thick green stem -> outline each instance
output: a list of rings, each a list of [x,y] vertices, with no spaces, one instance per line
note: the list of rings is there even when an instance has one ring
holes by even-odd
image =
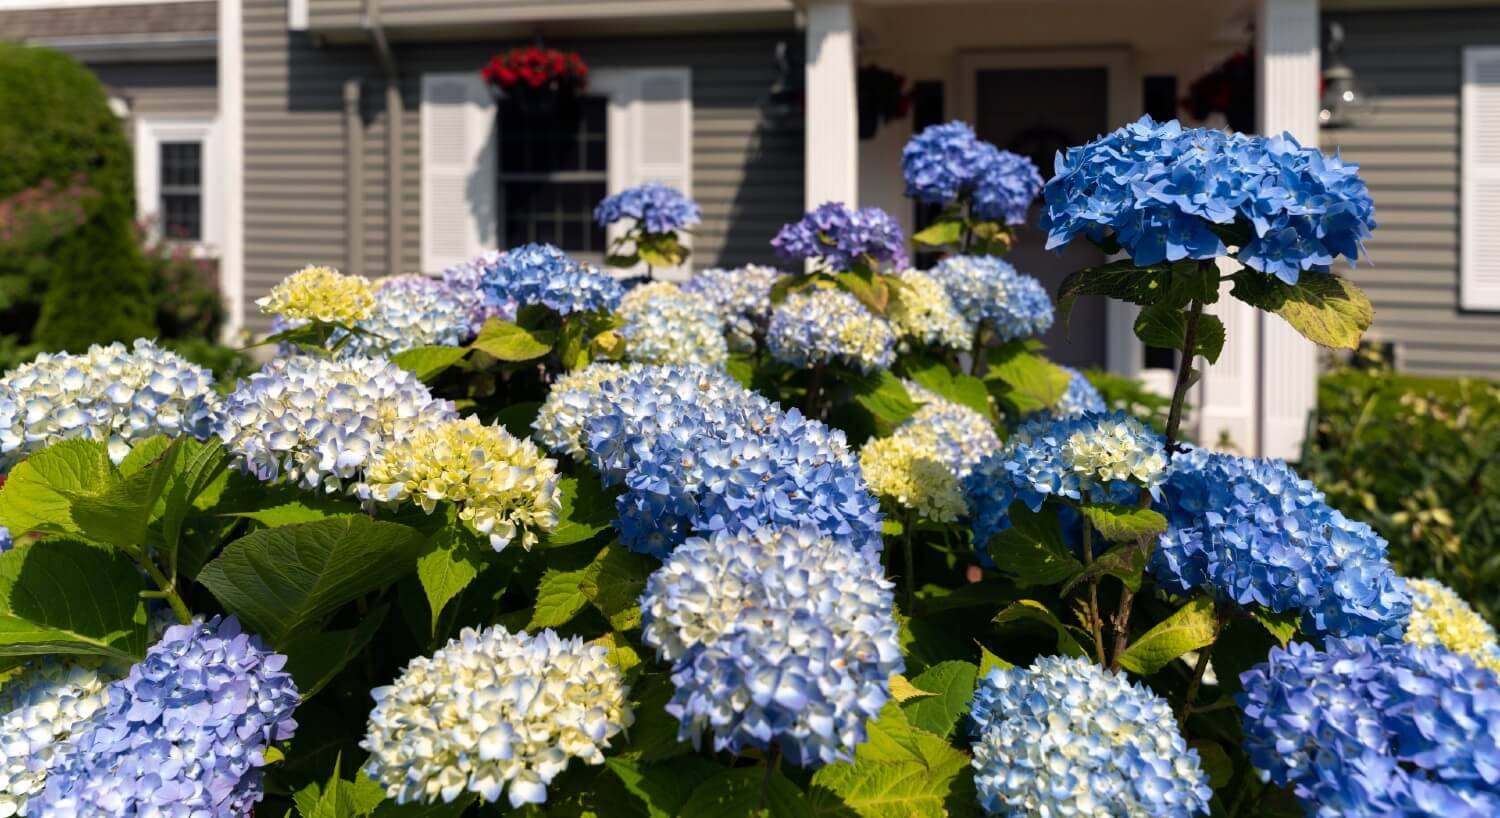
[[[158,587],[157,595],[166,600],[181,624],[190,624],[192,620],[192,614],[176,589],[175,582],[164,574],[151,558],[141,549],[130,549],[129,552],[143,568],[147,574]]]
[[[1167,456],[1170,458],[1178,442],[1186,397],[1190,385],[1195,345],[1204,307],[1202,300],[1193,299],[1190,305],[1184,336],[1184,343],[1178,368],[1165,436]],[[1110,669],[1119,670],[1120,658],[1128,645],[1130,620],[1134,595],[1129,588],[1122,588],[1119,609],[1111,622],[1116,636]],[[1149,509],[1152,502],[1150,494],[1143,489],[1141,493],[1140,507]],[[1143,551],[1148,548],[1149,543],[1142,541],[1138,545]]]
[[[1097,663],[1104,665],[1106,661],[1101,613],[1098,598],[1099,575],[1092,575],[1089,580],[1089,624],[1093,638]],[[1083,525],[1082,542],[1083,561],[1086,569],[1093,565],[1092,527],[1086,520]]]
[[[822,387],[824,375],[824,366],[821,362],[814,365],[811,371],[810,382],[805,397],[805,411],[808,418],[820,419],[822,415],[820,408],[820,402],[822,395]]]
[[[915,593],[916,589],[915,567],[913,537],[914,515],[908,512],[904,522],[903,550],[905,565],[905,572],[904,581],[906,593],[906,613],[908,617],[914,616]]]
[[[767,810],[770,805],[770,782],[780,760],[780,753],[778,745],[772,744],[765,762],[764,772],[761,784],[759,810]]]
[[[975,377],[980,377],[985,364],[985,334],[984,327],[981,323],[975,330],[972,342],[970,374]]]

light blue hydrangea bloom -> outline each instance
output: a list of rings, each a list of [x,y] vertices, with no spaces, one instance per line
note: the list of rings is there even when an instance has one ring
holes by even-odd
[[[1047,183],[1041,227],[1049,232],[1048,248],[1060,247],[1081,234],[1095,240],[1114,239],[1142,266],[1185,259],[1209,259],[1229,254],[1226,245],[1210,226],[1240,223],[1251,228],[1251,240],[1235,254],[1245,265],[1294,285],[1303,271],[1326,271],[1337,255],[1355,262],[1375,225],[1373,203],[1356,167],[1299,144],[1288,134],[1277,137],[1248,136],[1201,128],[1183,129],[1177,121],[1158,123],[1147,117],[1058,156],[1055,176]]]
[[[659,182],[649,182],[604,198],[595,208],[594,217],[597,225],[606,226],[625,219],[634,220],[645,233],[658,234],[673,232],[699,223],[702,211],[694,201],[675,189]]]
[[[748,265],[731,269],[711,268],[699,271],[680,286],[683,291],[696,294],[714,307],[724,325],[731,349],[738,351],[750,351],[756,349],[757,339],[764,339],[772,309],[771,292],[773,285],[787,273],[772,267],[759,265]]]
[[[1070,376],[1069,383],[1065,391],[1051,411],[1058,416],[1074,416],[1086,413],[1102,413],[1107,411],[1108,407],[1102,395],[1083,373],[1070,367],[1061,366]]]
[[[1300,611],[1305,633],[1332,636],[1377,635],[1400,640],[1413,604],[1404,582],[1387,562],[1386,543],[1366,524],[1349,520],[1326,504],[1323,493],[1280,460],[1262,460],[1192,448],[1174,455],[1163,490],[1165,502],[1160,507],[1171,524],[1151,556],[1150,571],[1166,590],[1183,594],[1202,589],[1242,605],[1257,605],[1276,612]]]
[[[48,768],[55,762],[58,746],[74,735],[105,703],[105,689],[110,679],[99,670],[98,662],[75,661],[46,657],[32,660],[21,666],[0,688],[0,816],[29,815],[28,802],[43,791]]]
[[[1124,412],[1090,413],[1068,418],[1037,417],[1020,425],[1006,442],[1002,455],[1017,497],[1035,512],[1049,495],[1081,501],[1086,491],[1094,501],[1101,494],[1110,495],[1112,483],[1125,483],[1147,490],[1158,499],[1168,463],[1163,439],[1138,420]]]
[[[624,291],[620,282],[590,266],[573,260],[557,247],[545,244],[528,244],[501,254],[485,268],[481,278],[480,288],[492,304],[501,305],[513,303],[519,306],[543,305],[563,316],[578,312],[611,312],[617,307]]]
[[[991,256],[954,256],[943,259],[927,273],[943,285],[958,310],[971,325],[982,326],[992,339],[1003,342],[1039,335],[1051,327],[1054,320],[1053,304],[1044,286],[1034,277],[1018,273],[1008,262]]]
[[[338,360],[296,356],[276,359],[240,383],[224,401],[220,435],[238,466],[265,483],[280,480],[311,489],[362,496],[365,470],[391,440],[402,439],[418,428],[458,418],[452,402],[435,399],[418,378],[383,358],[352,357]]]
[[[1372,816],[1426,816],[1446,818],[1484,818],[1500,814],[1500,680],[1493,671],[1476,666],[1472,660],[1439,647],[1428,648],[1361,637],[1328,640],[1324,650],[1298,642],[1272,650],[1268,660],[1240,676],[1244,691],[1235,698],[1243,710],[1244,746],[1254,764],[1276,785],[1292,787],[1311,815],[1341,818]]]
[[[291,718],[300,698],[291,676],[282,670],[287,659],[266,649],[258,638],[242,632],[236,619],[214,619],[171,627],[126,677],[108,685],[106,706],[95,713],[86,725],[58,747],[35,811],[37,815],[77,818],[108,815],[123,818],[174,815],[248,815],[262,798],[261,769],[267,748],[292,738],[297,723]]]
[[[851,294],[840,289],[816,288],[809,291],[793,293],[774,309],[769,327],[768,347],[774,359],[802,369],[819,364],[840,363],[867,373],[890,366],[894,359],[895,335],[889,323],[870,312]]]
[[[370,335],[356,335],[346,347],[350,354],[394,354],[422,346],[460,346],[471,340],[474,314],[480,309],[478,292],[457,289],[441,280],[418,274],[407,274],[378,280],[375,285],[375,307],[371,316],[355,325]]]
[[[621,301],[617,314],[622,323],[618,331],[625,344],[625,356],[629,361],[648,364],[699,364],[722,367],[728,359],[729,351],[718,310],[698,296],[684,291],[669,282],[650,282],[629,290]]]
[[[867,739],[865,725],[890,698],[889,678],[904,669],[890,588],[876,553],[812,528],[769,527],[688,540],[649,579],[641,601],[644,641],[671,663],[675,694],[665,709],[681,721],[680,737],[698,743],[706,732],[717,750],[739,754],[750,748],[778,747],[790,763],[812,768],[851,758],[854,747]]]
[[[10,531],[4,526],[0,526],[0,553],[10,550],[14,546],[14,541]]]
[[[918,411],[898,426],[895,433],[909,433],[920,428],[930,434],[936,442],[936,450],[942,461],[960,479],[968,476],[981,461],[1000,450],[1002,445],[994,426],[987,417],[976,410],[943,397],[907,379],[903,384],[912,400],[918,404]]]
[[[818,259],[835,271],[849,271],[860,265],[876,265],[885,264],[898,269],[906,266],[905,240],[899,226],[891,216],[878,208],[853,209],[841,203],[830,202],[820,205],[797,222],[784,225],[772,241],[772,246],[787,260]]]
[[[147,340],[138,338],[129,349],[121,343],[91,347],[84,354],[46,353],[0,377],[0,474],[4,474],[32,453],[64,439],[81,438],[106,443],[113,462],[121,462],[135,443],[159,435],[174,437],[186,434],[203,440],[214,435],[217,400],[212,373]]]
[[[843,433],[792,410],[788,413],[719,372],[702,367],[637,367],[599,384],[596,405],[580,411],[590,460],[608,485],[624,484],[626,491],[617,500],[620,541],[637,552],[663,556],[693,534],[751,529],[770,524],[805,524],[842,539],[879,548],[879,505],[866,487]]]
[[[498,802],[503,792],[512,808],[546,802],[548,784],[575,759],[590,765],[603,765],[611,740],[633,722],[627,689],[605,646],[584,643],[580,637],[562,638],[549,629],[534,635],[494,626],[481,630],[467,628],[431,657],[415,657],[393,684],[370,691],[375,703],[361,747],[371,753],[363,771],[399,804],[452,802],[465,792],[475,793],[488,802]]]
[[[516,306],[515,301],[495,302],[487,297],[481,286],[486,270],[497,264],[504,255],[504,251],[491,250],[464,262],[450,266],[442,272],[441,280],[471,305],[470,324],[470,336],[477,336],[485,322],[492,318],[510,321],[515,320]]]
[[[1211,794],[1197,751],[1187,747],[1167,702],[1142,685],[1079,657],[1041,657],[1029,668],[994,669],[977,687],[971,711],[975,732],[973,767],[981,806],[988,815],[1022,818],[1041,815],[1072,816],[1108,815],[1123,818],[1187,818],[1208,813]]]

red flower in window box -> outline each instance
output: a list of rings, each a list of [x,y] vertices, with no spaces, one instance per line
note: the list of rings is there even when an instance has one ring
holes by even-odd
[[[588,68],[578,53],[530,46],[517,48],[494,56],[481,72],[484,79],[493,89],[504,94],[532,95],[538,93],[571,94],[583,90],[587,82]]]

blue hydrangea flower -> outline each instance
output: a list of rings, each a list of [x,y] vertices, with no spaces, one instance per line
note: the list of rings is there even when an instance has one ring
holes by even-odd
[[[1054,320],[1053,304],[1044,286],[1034,277],[1018,273],[1008,262],[991,256],[954,256],[943,259],[927,273],[944,286],[958,310],[971,325],[983,327],[991,338],[1003,342],[1039,335],[1051,327]]]
[[[854,209],[840,203],[828,202],[807,213],[800,221],[784,225],[772,241],[772,246],[785,258],[791,260],[816,259],[837,271],[851,271],[855,266],[886,264],[899,269],[906,266],[905,241],[900,228],[891,216],[878,208]]]
[[[30,660],[14,672],[0,688],[0,816],[29,815],[28,803],[44,790],[47,771],[56,758],[57,748],[88,723],[92,716],[105,705],[105,691],[109,678],[100,670],[98,661],[76,661],[52,657]]]
[[[1029,206],[1043,187],[1039,170],[1029,159],[980,141],[967,123],[955,121],[929,127],[917,134],[903,149],[902,163],[907,195],[929,204],[948,205],[965,196],[973,196],[973,214],[982,219],[1016,225],[1025,223]]]
[[[1356,166],[1299,144],[1288,134],[1277,137],[1248,136],[1209,129],[1184,129],[1175,120],[1162,124],[1146,117],[1087,144],[1059,154],[1054,178],[1046,184],[1042,229],[1049,231],[1048,248],[1060,247],[1081,234],[1095,240],[1114,238],[1140,266],[1187,259],[1211,259],[1229,252],[1211,226],[1240,223],[1251,228],[1251,240],[1235,254],[1246,265],[1294,285],[1302,271],[1325,271],[1337,255],[1355,263],[1375,224],[1373,203]]]
[[[383,358],[352,357],[338,360],[296,356],[276,359],[240,383],[224,401],[220,436],[240,468],[266,483],[282,479],[305,488],[365,496],[365,471],[392,440],[404,439],[415,430],[458,418],[452,402],[436,399],[416,376]]]
[[[470,336],[477,336],[485,322],[492,318],[514,321],[517,307],[514,301],[496,302],[489,299],[481,288],[485,271],[496,264],[505,253],[491,250],[467,261],[453,265],[443,271],[441,277],[442,281],[471,307],[469,331]]]
[[[1070,376],[1070,381],[1065,391],[1051,411],[1058,416],[1074,416],[1086,413],[1103,413],[1109,409],[1102,395],[1093,385],[1083,373],[1069,367],[1061,366]]]
[[[503,791],[512,808],[546,802],[547,786],[576,758],[588,765],[602,765],[612,740],[634,721],[625,685],[605,646],[585,643],[577,636],[565,640],[549,629],[534,635],[494,626],[481,630],[466,628],[433,656],[413,658],[393,684],[370,691],[375,703],[361,747],[371,753],[363,772],[399,804],[453,802],[462,792],[472,792],[489,802],[498,802]]]
[[[683,291],[697,295],[713,306],[723,323],[731,349],[737,351],[754,351],[758,339],[765,336],[772,308],[771,291],[776,282],[787,273],[772,267],[757,265],[747,265],[733,269],[713,268],[700,271],[681,285]]]
[[[138,338],[129,349],[121,343],[91,347],[84,354],[46,353],[0,377],[0,474],[4,474],[32,453],[64,439],[81,438],[106,443],[112,461],[119,463],[137,442],[161,435],[172,437],[187,435],[206,440],[214,434],[217,401],[212,373],[147,340]]]
[[[697,224],[701,219],[701,210],[694,201],[675,189],[659,182],[650,182],[607,197],[598,204],[594,212],[594,219],[601,227],[626,219],[633,219],[646,234],[668,233]]]
[[[1212,793],[1196,750],[1188,748],[1167,702],[1139,683],[1076,657],[1041,657],[1029,668],[994,669],[976,688],[971,713],[975,729],[973,768],[981,806],[988,815],[1022,818],[1040,815],[1075,816],[1109,815],[1136,818],[1187,818],[1208,813]]]
[[[483,271],[480,287],[490,302],[499,305],[513,303],[521,307],[540,304],[548,307],[562,316],[578,312],[611,312],[617,307],[625,290],[618,281],[588,265],[577,262],[552,245],[528,244],[503,253]]]
[[[896,434],[917,432],[934,437],[936,450],[942,463],[960,479],[967,477],[981,461],[1000,450],[1002,445],[994,426],[986,416],[969,407],[944,398],[912,381],[902,381],[909,396],[919,406],[918,411],[897,427]]]
[[[1252,761],[1274,784],[1291,787],[1310,813],[1331,818],[1366,816],[1441,816],[1445,818],[1478,818],[1500,814],[1500,681],[1494,672],[1445,649],[1358,637],[1328,640],[1324,651],[1300,642],[1272,650],[1267,661],[1241,675],[1244,746]]]
[[[774,309],[768,331],[768,348],[774,359],[798,368],[806,368],[819,364],[841,363],[867,373],[890,366],[894,359],[896,338],[890,324],[867,310],[861,302],[847,291],[828,288],[816,288],[809,291],[793,293]]]
[[[1301,611],[1303,632],[1323,636],[1379,635],[1400,640],[1413,604],[1404,582],[1387,562],[1386,543],[1367,525],[1349,520],[1326,504],[1323,493],[1281,461],[1253,459],[1194,448],[1174,454],[1163,490],[1165,502],[1160,506],[1170,524],[1153,553],[1149,569],[1166,590],[1184,594],[1202,588],[1241,605],[1257,605],[1276,612]]]
[[[124,679],[109,684],[106,703],[83,728],[58,747],[36,813],[48,816],[116,816],[123,818],[169,815],[248,815],[263,796],[260,771],[267,748],[292,738],[297,723],[291,717],[300,697],[291,676],[282,670],[287,659],[266,649],[258,638],[242,632],[237,620],[216,618],[172,627]]]
[[[0,553],[3,553],[11,549],[14,545],[14,541],[10,531],[4,526],[0,526]]]
[[[393,354],[422,346],[460,346],[471,340],[473,315],[479,309],[477,293],[457,289],[441,280],[418,274],[407,274],[378,280],[375,285],[375,307],[371,317],[355,325],[371,335],[356,335],[349,344],[356,353],[362,350],[367,354]]]
[[[769,524],[806,524],[843,539],[880,547],[878,503],[866,487],[843,433],[802,416],[796,409],[788,413],[719,372],[703,367],[639,366],[598,384],[588,406],[579,410],[589,459],[607,485],[625,485],[626,491],[617,500],[619,540],[636,552],[662,556],[693,534],[750,529]]]
[[[1114,483],[1124,483],[1147,490],[1158,499],[1168,463],[1163,439],[1138,420],[1124,412],[1090,413],[1068,418],[1037,417],[1022,424],[1009,438],[1001,455],[1018,498],[1035,512],[1049,495],[1081,500],[1086,492],[1093,501],[1110,494]]]
[[[985,144],[983,150],[986,160],[975,184],[973,210],[975,216],[984,220],[995,221],[1014,226],[1026,223],[1030,207],[1042,189],[1043,181],[1038,168],[1029,158]]]
[[[687,540],[649,579],[641,601],[644,641],[672,664],[675,694],[665,709],[681,721],[680,738],[698,743],[705,733],[712,735],[714,750],[735,753],[778,746],[791,763],[810,768],[852,758],[853,748],[867,739],[865,726],[890,698],[889,678],[904,669],[891,589],[875,552],[809,527],[772,527]]]
[[[1018,476],[1011,471],[1009,453],[1003,448],[983,459],[963,478],[962,482],[975,551],[980,564],[986,567],[995,567],[987,548],[993,536],[1012,527],[1010,508],[1019,498]],[[1097,483],[1090,488],[1090,501],[1097,503],[1135,504],[1139,498],[1140,487],[1128,480],[1116,480],[1101,485]],[[1083,515],[1070,505],[1064,504],[1057,508],[1064,541],[1077,553],[1081,554]],[[1096,536],[1094,540],[1096,552],[1108,547],[1108,542]]]

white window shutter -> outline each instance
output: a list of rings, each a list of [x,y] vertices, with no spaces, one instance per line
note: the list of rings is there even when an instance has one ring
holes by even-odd
[[[1461,269],[1460,298],[1464,309],[1500,310],[1500,47],[1472,47],[1463,50],[1462,139]]]
[[[495,107],[488,88],[476,72],[423,74],[421,106],[421,255],[423,272],[434,273],[495,248],[498,221],[497,198]]]
[[[662,182],[692,197],[693,116],[690,68],[608,69],[599,71],[590,79],[593,91],[609,97],[609,154],[608,187],[611,194],[647,182]],[[685,266],[671,270],[655,270],[658,276],[671,279],[683,278],[689,275],[692,259]],[[692,247],[691,235],[683,235],[684,245]],[[618,233],[612,228],[610,240]]]

